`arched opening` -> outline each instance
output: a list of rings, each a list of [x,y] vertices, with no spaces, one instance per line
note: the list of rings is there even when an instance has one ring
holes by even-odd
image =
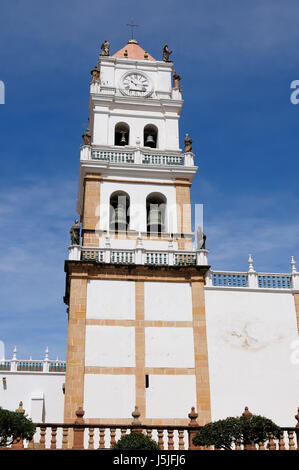
[[[115,132],[114,145],[119,146],[129,145],[129,132],[130,130],[128,124],[124,123],[125,122],[121,122],[115,125]]]
[[[149,124],[144,127],[144,146],[146,147],[157,148],[158,140],[158,131],[157,127],[152,124]]]
[[[130,199],[128,194],[122,191],[118,191],[113,193],[110,197],[110,229],[116,232],[121,231],[127,231],[129,224],[130,220],[129,215]]]
[[[166,230],[166,202],[167,202],[166,198],[163,194],[159,193],[152,193],[147,196],[146,201],[147,225],[147,234],[160,234]]]

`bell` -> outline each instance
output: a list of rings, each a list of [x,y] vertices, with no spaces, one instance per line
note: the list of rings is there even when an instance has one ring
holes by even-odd
[[[158,205],[151,205],[148,214],[148,218],[147,223],[148,231],[153,232],[161,232],[162,228],[162,218],[161,211],[158,207]]]
[[[123,205],[118,205],[114,210],[112,215],[111,222],[111,228],[113,228],[121,230],[126,230],[127,226],[126,209],[127,208]]]
[[[149,134],[146,139],[145,146],[154,147],[155,147],[155,142],[153,136]]]
[[[125,134],[127,133],[123,131],[121,131],[122,136],[120,141],[120,145],[125,145],[127,144]]]

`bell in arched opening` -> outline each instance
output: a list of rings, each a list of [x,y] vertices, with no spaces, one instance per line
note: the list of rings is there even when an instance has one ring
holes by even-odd
[[[165,232],[165,219],[166,203],[166,199],[164,195],[160,193],[152,193],[146,198],[147,221],[147,230],[148,234],[152,234],[154,236],[160,235],[163,232]]]
[[[129,221],[129,196],[125,193],[118,192],[112,195],[110,199],[110,229],[117,231],[125,231],[128,229]]]
[[[151,124],[149,124],[144,127],[144,146],[146,147],[157,148],[158,135],[158,131],[157,127]]]
[[[147,231],[153,233],[161,233],[162,229],[162,216],[161,211],[159,208],[158,204],[150,204],[149,211],[148,209],[147,224]]]
[[[129,128],[128,124],[127,124],[123,122],[116,124],[115,128],[114,145],[118,146],[122,146],[130,144],[129,143]]]

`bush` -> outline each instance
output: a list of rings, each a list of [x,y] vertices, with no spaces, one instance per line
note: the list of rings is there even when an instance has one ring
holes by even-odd
[[[36,429],[32,421],[22,414],[3,409],[0,406],[0,447],[8,446],[13,443],[14,440],[18,438],[31,440],[33,437]]]
[[[132,432],[121,437],[113,447],[113,449],[119,449],[123,450],[127,449],[150,450],[159,450],[158,444],[147,436],[140,432]]]
[[[245,416],[237,417],[229,417],[203,426],[193,439],[193,444],[197,446],[215,446],[216,449],[233,450],[233,444],[237,441],[245,446],[267,441],[271,432],[274,438],[279,438],[282,430],[272,421],[262,416],[257,415],[253,415],[250,417]]]

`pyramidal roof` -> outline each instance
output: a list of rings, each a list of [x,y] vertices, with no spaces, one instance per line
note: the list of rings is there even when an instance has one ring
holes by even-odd
[[[140,60],[147,60],[153,61],[157,60],[155,59],[143,49],[138,44],[137,40],[133,39],[132,39],[128,41],[128,43],[124,47],[115,53],[112,57],[122,58],[126,58]],[[145,54],[147,54],[147,56],[145,59]]]

